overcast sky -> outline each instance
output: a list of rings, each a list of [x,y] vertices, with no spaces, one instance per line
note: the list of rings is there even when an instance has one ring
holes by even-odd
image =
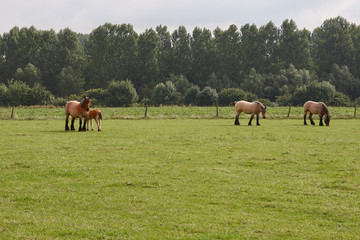
[[[0,0],[0,34],[7,32],[15,26],[22,27],[34,26],[40,30],[46,30],[53,29],[57,32],[61,29],[68,27],[72,30],[79,33],[89,33],[94,29],[107,22],[114,24],[131,23],[137,33],[142,33],[148,28],[155,28],[159,25],[166,25],[171,32],[183,24],[190,33],[195,27],[206,28],[212,31],[217,27],[226,30],[232,23],[240,27],[245,24],[255,24],[259,27],[271,21],[279,27],[285,19],[293,19],[299,29],[305,28],[311,31],[322,24],[327,19],[342,16],[352,23],[360,25],[360,0],[304,0],[298,1],[284,0],[157,0]]]

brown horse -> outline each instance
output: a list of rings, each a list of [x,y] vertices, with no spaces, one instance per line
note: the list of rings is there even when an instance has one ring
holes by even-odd
[[[325,122],[326,126],[329,126],[330,121],[330,117],[331,117],[327,106],[322,102],[318,102],[308,101],[304,104],[304,125],[307,125],[306,119],[307,113],[308,112],[310,113],[309,116],[310,121],[312,125],[315,125],[315,123],[312,118],[313,113],[314,114],[318,114],[320,118],[320,120],[319,125],[321,126],[325,125],[323,123],[323,117],[325,114]]]
[[[249,102],[245,101],[241,100],[243,101],[236,101],[234,102],[237,113],[234,125],[240,125],[239,120],[239,115],[243,112],[247,114],[251,114],[251,117],[249,122],[248,125],[251,125],[254,115],[258,116],[257,117],[257,125],[261,125],[259,123],[259,113],[261,112],[264,119],[266,118],[266,108],[262,103],[257,101],[253,102]]]
[[[75,130],[74,125],[75,118],[79,118],[79,130],[77,131],[86,131],[86,117],[88,113],[87,112],[89,111],[89,107],[91,104],[91,97],[85,97],[85,95],[81,101],[82,102],[74,101],[70,101],[66,103],[65,110],[66,120],[65,127],[65,131],[69,130],[68,123],[68,119],[70,114],[72,116],[71,129],[71,130]],[[82,120],[84,117],[84,124],[82,128],[81,124],[82,126]]]
[[[100,110],[96,109],[94,110],[89,110],[88,114],[86,118],[87,122],[87,130],[89,130],[89,121],[91,125],[91,130],[93,130],[92,118],[93,120],[94,118],[98,127],[98,131],[101,131],[101,125],[102,115]]]

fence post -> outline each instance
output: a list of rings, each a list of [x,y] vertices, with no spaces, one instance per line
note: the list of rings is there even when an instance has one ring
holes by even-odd
[[[218,102],[216,100],[216,116],[218,119]]]
[[[148,116],[148,104],[145,104],[145,111],[144,118],[147,118]]]
[[[14,109],[15,107],[13,105],[11,113],[11,119],[15,118],[14,117]]]
[[[356,102],[354,105],[354,120],[356,118],[357,104]]]
[[[291,110],[292,104],[290,103],[288,112],[287,117],[288,118],[289,118]]]

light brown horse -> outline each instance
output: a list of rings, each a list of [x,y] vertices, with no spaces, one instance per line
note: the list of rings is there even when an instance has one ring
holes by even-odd
[[[327,106],[322,102],[318,102],[308,101],[304,104],[304,125],[307,125],[306,119],[307,115],[307,112],[309,112],[309,118],[312,125],[315,125],[315,123],[312,118],[313,113],[314,114],[318,114],[320,118],[320,120],[319,125],[321,126],[325,125],[323,123],[323,117],[325,114],[325,122],[326,126],[329,126],[330,121],[330,117],[331,117]]]
[[[101,131],[101,125],[102,115],[100,110],[96,109],[92,110],[89,110],[86,120],[87,120],[87,130],[89,130],[89,121],[91,125],[91,130],[93,130],[93,126],[92,121],[94,118],[98,127],[98,131]]]
[[[253,102],[249,102],[245,101],[241,100],[243,101],[236,101],[234,102],[237,113],[234,125],[240,125],[239,120],[239,115],[243,112],[247,114],[251,114],[251,117],[249,122],[248,125],[251,125],[254,115],[256,115],[257,119],[257,125],[261,125],[259,123],[259,116],[260,112],[261,112],[264,119],[266,118],[266,108],[262,103],[257,101]]]
[[[82,102],[74,101],[70,101],[66,103],[65,110],[66,120],[65,127],[65,131],[69,130],[68,123],[68,119],[70,114],[72,116],[71,129],[71,130],[75,130],[74,125],[75,118],[79,118],[79,130],[77,131],[86,131],[86,119],[87,113],[91,104],[91,97],[85,97],[85,95],[81,101]],[[81,124],[82,126],[82,120],[84,117],[84,124],[82,128]]]

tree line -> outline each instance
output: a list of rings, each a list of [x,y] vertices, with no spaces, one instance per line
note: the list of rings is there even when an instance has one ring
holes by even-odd
[[[239,99],[263,99],[269,103],[299,105],[308,100],[323,101],[331,105],[349,105],[360,96],[360,27],[339,16],[325,21],[311,32],[306,29],[298,29],[294,20],[284,20],[279,28],[271,22],[259,27],[254,24],[245,24],[239,28],[235,25],[231,25],[225,30],[218,28],[212,30],[196,27],[190,34],[183,25],[170,33],[166,26],[159,25],[155,29],[151,28],[139,34],[135,32],[131,24],[115,24],[107,23],[95,29],[89,34],[77,33],[68,28],[61,30],[57,33],[53,30],[38,30],[34,27],[24,28],[13,27],[9,32],[3,34],[0,39],[0,105],[61,104],[69,98],[77,98],[84,94],[92,94],[92,98],[99,104],[110,106],[128,106],[134,103],[158,104],[181,104],[210,105],[215,104],[228,105]]]

